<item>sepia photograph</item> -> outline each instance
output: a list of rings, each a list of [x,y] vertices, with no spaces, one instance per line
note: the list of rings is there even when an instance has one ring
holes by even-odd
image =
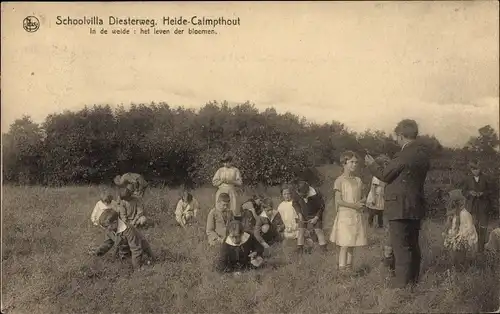
[[[111,2],[1,2],[1,313],[294,313],[500,313],[500,118],[499,1],[299,1]]]

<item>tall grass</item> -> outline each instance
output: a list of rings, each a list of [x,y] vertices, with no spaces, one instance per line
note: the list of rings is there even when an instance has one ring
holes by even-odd
[[[101,229],[90,224],[90,213],[98,197],[99,187],[67,187],[63,188],[17,187],[3,186],[2,307],[6,313],[79,313],[84,312],[129,313],[286,313],[434,312],[438,313],[490,311],[498,307],[498,278],[493,271],[480,265],[474,265],[464,273],[448,272],[449,263],[443,250],[441,237],[442,227],[439,222],[425,221],[421,238],[423,253],[421,283],[414,292],[388,289],[383,268],[380,264],[382,231],[370,230],[370,245],[355,251],[355,266],[365,271],[354,278],[337,273],[337,249],[332,246],[326,256],[316,249],[312,254],[298,258],[294,253],[294,243],[287,243],[274,249],[268,268],[246,273],[239,277],[217,275],[211,270],[216,251],[207,247],[205,232],[205,220],[213,201],[215,190],[207,188],[196,190],[195,195],[202,207],[199,223],[186,231],[175,225],[174,212],[179,191],[163,189],[150,189],[145,197],[147,214],[155,223],[155,227],[142,231],[161,260],[144,271],[132,272],[128,263],[117,262],[109,254],[100,259],[86,255],[89,246],[100,245],[104,236]],[[333,221],[332,202],[329,198],[325,221]],[[276,197],[279,193],[275,188],[266,192]]]

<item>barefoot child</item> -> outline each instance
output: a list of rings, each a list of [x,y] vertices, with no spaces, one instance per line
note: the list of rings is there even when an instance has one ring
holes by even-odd
[[[449,198],[447,218],[447,222],[443,233],[444,239],[444,245],[450,252],[454,266],[457,267],[462,267],[466,258],[467,252],[471,252],[477,250],[478,237],[472,216],[465,208],[465,198],[460,190],[454,190],[449,192]]]
[[[335,180],[334,185],[336,209],[336,214],[330,239],[330,241],[340,246],[339,261],[339,270],[352,270],[354,247],[367,246],[366,222],[363,212],[364,205],[362,197],[362,182],[360,178],[355,176],[354,172],[357,168],[358,160],[357,155],[351,151],[347,151],[341,154],[340,162],[343,167],[343,173]]]
[[[127,251],[131,254],[132,264],[135,270],[139,269],[144,264],[150,264],[153,258],[153,254],[149,245],[149,244],[138,230],[132,226],[119,219],[119,214],[115,211],[111,209],[105,209],[99,219],[99,223],[106,231],[106,237],[104,243],[96,250],[90,253],[94,256],[101,256],[105,254],[114,246],[116,246],[116,253],[122,254]]]
[[[196,219],[199,207],[198,201],[194,198],[192,194],[186,191],[184,191],[181,198],[178,202],[176,208],[175,214],[176,220],[180,226],[184,227],[193,223]]]

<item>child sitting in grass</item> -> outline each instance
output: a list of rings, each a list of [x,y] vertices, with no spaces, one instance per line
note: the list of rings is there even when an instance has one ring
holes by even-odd
[[[221,244],[224,240],[227,233],[227,226],[230,221],[233,220],[233,214],[230,208],[230,198],[229,194],[225,193],[219,193],[217,201],[215,208],[211,209],[208,214],[206,228],[206,232],[208,240],[210,246],[217,246]]]
[[[465,198],[459,189],[449,192],[449,198],[447,220],[445,228],[445,232],[443,232],[444,240],[444,245],[451,253],[453,263],[455,267],[462,267],[466,258],[467,252],[475,251],[477,249],[478,237],[474,224],[472,216],[465,208]]]
[[[277,210],[279,212],[285,227],[283,234],[285,239],[297,239],[298,233],[298,225],[297,221],[298,217],[296,212],[293,206],[291,195],[291,187],[288,185],[284,185],[282,188],[281,193],[283,200],[279,205]]]
[[[91,220],[94,225],[97,226],[99,225],[99,218],[105,209],[113,208],[113,197],[111,194],[106,192],[102,192],[100,196],[100,199],[96,204],[92,212],[91,216]]]
[[[234,220],[229,223],[227,228],[228,234],[225,238],[220,251],[215,267],[216,271],[222,273],[227,273],[234,272],[238,273],[245,270],[260,268],[263,264],[263,260],[262,256],[264,249],[263,247],[252,234],[245,232],[242,223],[236,220]]]
[[[126,257],[130,251],[133,266],[135,270],[139,269],[144,264],[151,264],[153,258],[153,254],[149,245],[149,244],[138,230],[133,226],[126,223],[119,218],[119,214],[115,211],[111,209],[105,209],[99,219],[99,223],[106,231],[106,237],[104,243],[96,250],[91,251],[91,254],[97,256],[102,256],[108,252],[113,246],[116,246],[115,254],[120,255],[122,259]]]
[[[264,199],[262,204],[263,210],[256,222],[254,234],[256,238],[259,242],[265,249],[269,249],[271,245],[280,242],[282,239],[282,234],[285,228],[279,212],[273,209],[273,201],[269,198]]]
[[[194,198],[192,194],[187,191],[184,191],[180,200],[178,201],[175,213],[176,220],[180,226],[185,227],[188,225],[192,224],[195,220],[197,216],[199,205],[198,201]]]
[[[251,233],[253,234],[258,218],[263,211],[262,202],[264,198],[262,195],[254,195],[254,196],[242,204],[240,209],[241,217],[235,217],[235,219],[241,221],[244,228],[245,232]]]

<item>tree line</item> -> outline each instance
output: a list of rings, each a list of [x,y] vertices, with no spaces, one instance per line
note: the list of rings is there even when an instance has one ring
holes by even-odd
[[[260,112],[249,102],[230,107],[227,102],[210,102],[197,111],[180,107],[174,108],[165,103],[133,104],[127,109],[122,106],[113,109],[108,105],[98,105],[88,106],[81,110],[48,115],[42,124],[34,123],[29,116],[25,116],[12,123],[8,132],[2,135],[3,149],[3,180],[8,183],[49,185],[110,183],[115,175],[127,172],[141,173],[154,185],[174,186],[185,185],[194,187],[209,183],[220,163],[221,156],[228,151],[234,156],[234,162],[242,172],[246,184],[275,185],[299,176],[318,181],[322,178],[315,170],[316,166],[337,162],[342,151],[353,150],[364,156],[365,149],[375,156],[383,153],[391,156],[400,149],[390,135],[380,131],[368,130],[362,133],[356,133],[337,121],[322,124],[312,123],[292,113],[278,114],[273,107]],[[489,125],[478,129],[478,136],[470,139],[465,147],[458,149],[444,148],[434,136],[421,135],[419,140],[425,142],[433,155],[432,166],[434,170],[452,173],[465,170],[468,160],[478,157],[484,160],[489,172],[498,177],[499,162],[498,135]]]

